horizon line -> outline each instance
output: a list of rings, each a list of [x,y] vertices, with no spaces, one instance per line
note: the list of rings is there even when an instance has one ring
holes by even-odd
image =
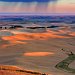
[[[2,12],[4,13],[0,13],[0,15],[25,15],[34,16],[32,15],[39,16],[52,16],[50,15],[54,16],[52,15],[57,16],[61,16],[65,15],[63,16],[70,15],[75,15],[75,13],[12,13],[8,12],[6,13]]]

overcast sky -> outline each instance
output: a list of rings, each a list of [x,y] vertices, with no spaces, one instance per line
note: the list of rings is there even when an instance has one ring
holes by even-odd
[[[75,14],[75,0],[0,0],[0,13],[18,13],[33,14],[46,14],[44,15],[53,14]]]

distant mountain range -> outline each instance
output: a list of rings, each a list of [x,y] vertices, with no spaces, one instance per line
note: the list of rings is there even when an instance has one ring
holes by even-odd
[[[0,22],[9,22],[10,23],[11,22],[16,23],[14,22],[21,23],[25,23],[32,22],[36,23],[39,22],[43,22],[56,23],[65,23],[74,24],[75,22],[75,16],[0,16]]]

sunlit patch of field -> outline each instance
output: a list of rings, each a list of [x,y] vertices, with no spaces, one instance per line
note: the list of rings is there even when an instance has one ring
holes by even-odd
[[[75,32],[72,33],[68,35],[70,35],[74,37],[75,37]]]
[[[51,52],[27,52],[29,53],[24,53],[24,56],[44,56],[53,55],[55,53]]]
[[[15,66],[10,66],[6,65],[8,66],[4,65],[0,65],[0,75],[42,75],[42,73],[30,71],[27,71]]]
[[[60,39],[65,38],[70,38],[75,36],[75,32],[71,32],[68,28],[64,27],[66,28],[61,29],[57,31],[52,31],[54,30],[47,29],[46,32],[42,33],[37,33],[39,32],[35,33],[31,33],[27,32],[28,33],[24,32],[26,33],[22,32],[24,33],[19,33],[19,32],[16,34],[9,36],[1,36],[2,39],[9,42],[9,44],[5,45],[5,44],[1,47],[5,47],[18,44],[25,44],[28,42],[26,41],[33,40],[47,40],[51,38],[55,39],[58,38],[62,38]],[[11,33],[12,33],[12,32],[11,31]]]

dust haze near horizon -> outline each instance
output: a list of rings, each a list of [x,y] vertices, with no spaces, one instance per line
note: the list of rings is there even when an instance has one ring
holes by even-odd
[[[35,14],[44,14],[42,15],[46,14],[44,15],[49,14],[60,14],[58,13],[63,14],[75,14],[75,9],[74,11],[75,7],[75,0],[46,0],[48,1],[44,0],[44,2],[42,1],[37,0],[31,1],[33,0],[28,0],[29,1],[31,2],[26,2],[27,0],[24,1],[25,0],[18,0],[20,1],[16,0],[11,1],[13,0],[9,1],[11,0],[0,0],[0,13],[20,13]]]

